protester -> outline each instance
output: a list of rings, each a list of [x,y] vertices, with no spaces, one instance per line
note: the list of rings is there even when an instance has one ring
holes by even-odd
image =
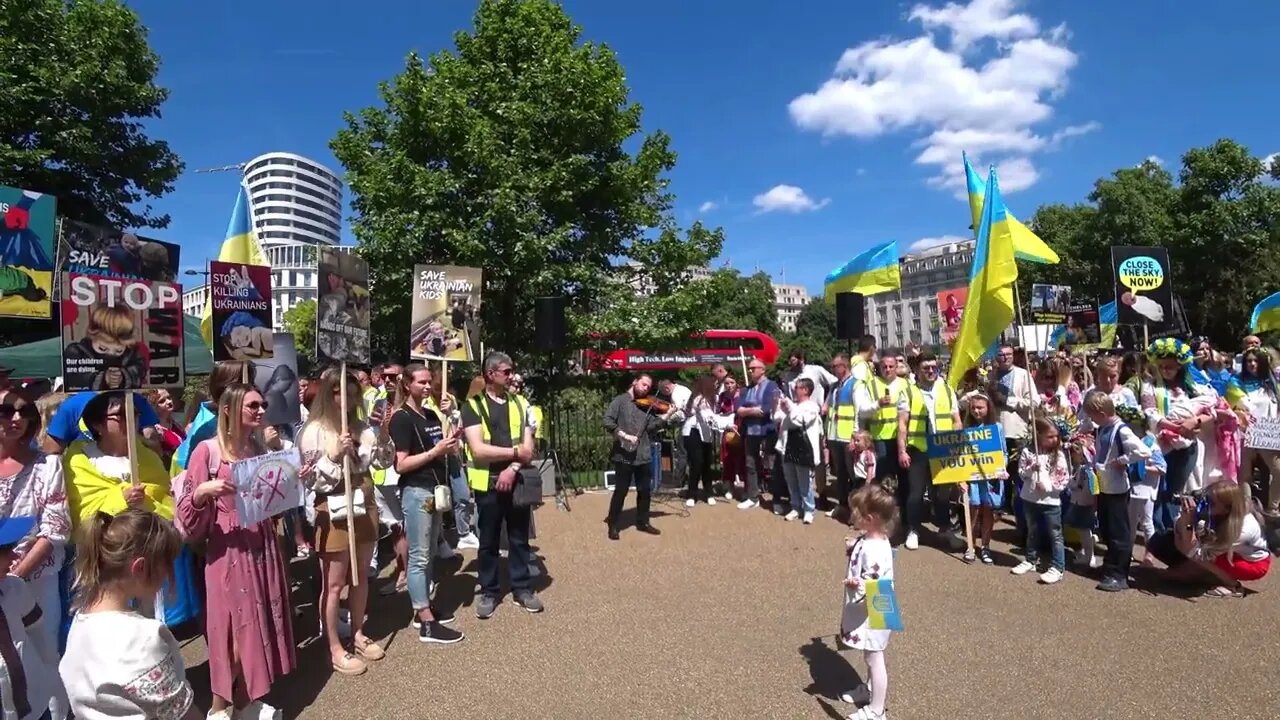
[[[472,499],[463,462],[461,442],[458,450],[447,455],[447,461],[452,499],[452,510],[455,529],[458,536],[457,549],[479,549],[479,540],[475,533],[473,523],[474,516]],[[440,382],[434,382],[434,376],[426,403],[437,411],[443,423],[446,434],[457,428],[461,428],[461,409],[456,397]],[[439,557],[447,559],[456,555],[442,532],[438,549]]]
[[[157,415],[158,422],[155,427],[161,450],[161,458],[165,467],[169,467],[172,457],[185,438],[186,430],[175,415],[175,399],[168,389],[160,388],[146,394]]]
[[[1174,497],[1184,493],[1195,469],[1198,452],[1196,440],[1207,418],[1198,411],[1206,406],[1200,397],[1213,390],[1194,383],[1189,371],[1193,356],[1190,346],[1175,338],[1165,338],[1153,342],[1147,349],[1148,357],[1154,366],[1152,376],[1141,384],[1140,404],[1148,419],[1148,426],[1163,440],[1161,447],[1167,466],[1164,488],[1158,495],[1153,521],[1158,531],[1171,530],[1179,508],[1179,501]]]
[[[1240,373],[1231,379],[1227,396],[1235,399],[1234,408],[1241,416],[1246,426],[1261,420],[1276,420],[1280,415],[1280,392],[1273,372],[1270,354],[1258,347],[1244,351]],[[1280,513],[1280,452],[1254,449],[1246,446],[1243,450],[1240,465],[1242,483],[1253,485],[1255,481],[1255,464],[1262,464],[1261,483],[1257,484],[1255,496],[1261,499],[1269,515]]]
[[[892,581],[894,577],[894,553],[890,542],[899,516],[894,496],[879,485],[869,484],[852,494],[849,499],[850,517],[855,536],[846,539],[848,561],[844,584],[845,601],[841,617],[839,641],[843,647],[862,650],[868,670],[869,703],[849,718],[856,720],[884,720],[889,683],[885,654],[892,630],[872,629],[867,608],[867,582],[872,581]],[[852,703],[859,692],[842,694],[843,701]]]
[[[1243,583],[1261,580],[1269,571],[1271,560],[1259,518],[1248,506],[1248,500],[1243,487],[1232,483],[1215,483],[1205,491],[1206,512],[1202,517],[1198,512],[1196,500],[1190,497],[1182,498],[1175,531],[1155,537],[1149,551],[1168,566],[1168,578],[1178,582],[1212,586],[1205,594],[1211,597],[1241,597],[1244,593]]]
[[[1004,509],[1013,511],[1019,546],[1025,543],[1026,530],[1024,517],[1020,510],[1020,502],[1015,502],[1022,482],[1017,473],[1019,456],[1028,439],[1028,428],[1032,412],[1040,403],[1034,380],[1026,369],[1015,364],[1015,350],[1011,345],[1003,344],[997,350],[989,394],[999,411],[1002,434],[1005,439],[1008,473],[1011,479],[1006,482],[1004,497]]]
[[[925,494],[931,483],[931,475],[927,452],[927,439],[930,434],[957,429],[962,426],[956,394],[938,375],[938,361],[932,354],[924,353],[918,356],[916,380],[907,387],[898,402],[898,430],[897,434],[898,462],[907,475],[907,482],[898,487],[898,496],[903,508],[903,521],[907,532],[905,545],[909,551],[919,548],[919,533],[923,530]],[[952,533],[950,517],[950,487],[933,492],[932,501],[934,520],[941,538],[954,547],[960,542]]]
[[[767,377],[765,364],[757,358],[753,358],[748,362],[749,383],[739,395],[735,409],[737,415],[743,422],[742,428],[745,442],[746,497],[738,505],[739,510],[749,510],[759,506],[761,490],[768,478],[776,445],[776,427],[772,418],[781,393],[777,385]]]
[[[972,529],[980,544],[977,550],[966,549],[963,559],[968,562],[978,560],[987,565],[995,564],[990,551],[990,544],[994,529],[996,509],[1002,506],[1002,493],[1007,473],[1001,471],[1000,476],[960,484],[960,492],[968,494]],[[976,392],[969,396],[963,420],[964,427],[976,427],[999,424],[994,403],[984,394]]]
[[[693,508],[698,497],[698,484],[702,484],[702,499],[710,506],[717,504],[713,492],[712,458],[714,441],[719,435],[720,423],[716,410],[715,378],[708,373],[698,377],[684,411],[685,418],[681,431],[681,437],[688,460],[688,477],[686,507]]]
[[[1024,448],[1019,458],[1019,474],[1023,481],[1021,493],[1028,532],[1025,548],[1025,560],[1010,570],[1015,576],[1038,570],[1040,540],[1042,536],[1050,551],[1050,567],[1039,575],[1040,581],[1045,584],[1055,584],[1065,576],[1065,548],[1062,527],[1061,494],[1070,483],[1071,475],[1067,454],[1061,441],[1066,431],[1047,416],[1039,416],[1034,419],[1035,447]]]
[[[802,517],[804,525],[812,524],[815,510],[814,491],[815,470],[821,456],[820,423],[820,408],[810,395],[813,389],[813,381],[806,377],[800,377],[791,384],[795,399],[784,396],[780,398],[774,418],[779,425],[777,448],[783,459],[782,465],[791,507],[785,519],[789,521]]]
[[[1136,407],[1118,406],[1115,412],[1131,431],[1138,436],[1151,453],[1151,457],[1130,464],[1127,469],[1131,489],[1129,504],[1129,522],[1131,530],[1131,548],[1138,532],[1142,535],[1146,552],[1144,563],[1149,559],[1149,545],[1155,534],[1153,516],[1155,503],[1167,466],[1155,435],[1149,431],[1145,415]]]
[[[232,479],[232,463],[257,457],[265,452],[259,436],[267,408],[263,397],[254,386],[236,383],[224,389],[218,404],[216,436],[197,445],[191,455],[186,484],[178,503],[178,514],[187,540],[207,543],[205,632],[212,697],[210,720],[228,720],[234,716],[280,717],[280,711],[262,702],[276,680],[295,668],[295,648],[288,578],[282,553],[271,519],[247,525],[241,522],[234,497],[236,489]],[[248,705],[234,702],[243,696]]]
[[[1095,459],[1099,490],[1096,498],[1098,517],[1107,548],[1102,567],[1102,579],[1096,587],[1104,592],[1116,592],[1128,589],[1128,580],[1132,557],[1132,544],[1133,532],[1130,522],[1129,498],[1131,489],[1128,469],[1131,464],[1148,460],[1152,454],[1145,444],[1116,414],[1116,409],[1111,397],[1096,390],[1085,398],[1083,408],[1096,428]]]
[[[48,610],[42,605],[28,582],[10,569],[19,561],[18,547],[40,525],[37,517],[10,515],[0,519],[0,620],[5,620],[4,637],[6,645],[0,665],[0,685],[5,691],[0,709],[7,720],[65,720],[68,716],[68,705],[62,685],[57,674],[58,656],[56,639],[59,621],[56,611]],[[12,392],[1,401],[0,407],[6,406],[20,396]]]

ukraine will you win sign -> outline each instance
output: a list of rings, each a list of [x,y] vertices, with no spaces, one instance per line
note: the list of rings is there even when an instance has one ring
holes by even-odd
[[[928,456],[933,485],[998,479],[1005,472],[1007,463],[1004,441],[1000,425],[984,425],[965,429],[931,434],[928,439]]]

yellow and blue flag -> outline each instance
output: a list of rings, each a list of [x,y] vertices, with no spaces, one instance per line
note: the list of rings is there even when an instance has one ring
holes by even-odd
[[[247,188],[241,184],[229,223],[227,231],[217,259],[223,262],[230,262],[262,266],[271,265],[258,242],[251,219],[249,198]],[[211,348],[213,341],[211,293],[201,317],[201,336]]]
[[[864,580],[869,629],[880,630],[903,631],[903,625],[899,604],[897,600],[892,579]]]
[[[993,165],[986,185],[981,219],[979,225],[968,294],[959,332],[953,346],[948,381],[953,388],[959,388],[965,373],[978,365],[985,352],[1013,322],[1015,314],[1014,287],[1017,277],[1017,266],[1014,254],[1011,218],[1000,194],[996,170]]]
[[[1013,237],[1015,254],[1017,259],[1044,264],[1059,264],[1059,256],[1043,240],[1006,210]],[[967,154],[963,154],[963,158],[966,177],[967,190],[972,219],[972,227],[976,232],[980,223],[984,197],[986,189],[985,184],[968,161]]]
[[[824,295],[828,302],[834,303],[836,294],[844,292],[856,292],[865,295],[870,295],[899,289],[901,285],[898,251],[896,241],[891,241],[884,244],[867,250],[828,274],[824,284]]]
[[[1255,307],[1252,313],[1250,323],[1251,331],[1255,333],[1273,330],[1280,330],[1280,292],[1277,292],[1260,301]]]

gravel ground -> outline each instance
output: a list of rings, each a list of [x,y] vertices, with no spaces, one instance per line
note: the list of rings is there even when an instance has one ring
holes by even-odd
[[[456,611],[467,641],[446,647],[420,645],[410,628],[407,597],[376,598],[370,612],[370,635],[387,638],[388,657],[359,678],[330,675],[325,651],[318,642],[299,650],[300,670],[280,683],[269,700],[292,717],[327,718],[840,718],[855,709],[835,699],[866,671],[858,654],[835,651],[844,563],[844,526],[820,516],[813,527],[784,522],[763,510],[744,512],[724,503],[687,510],[678,499],[655,502],[654,523],[664,535],[647,537],[627,527],[620,542],[608,543],[602,523],[608,497],[590,493],[573,500],[570,514],[549,506],[538,511],[537,553],[546,560],[542,594],[548,611],[532,616],[507,601],[488,622],[473,617],[474,552],[447,564],[439,600]],[[1190,717],[1274,718],[1280,715],[1280,583],[1274,574],[1255,587],[1261,592],[1236,600],[1191,598],[1138,576],[1141,589],[1110,596],[1093,590],[1093,580],[1071,573],[1056,587],[1039,586],[1033,576],[1011,577],[1007,543],[995,543],[998,567],[972,566],[932,548],[897,552],[897,583],[906,629],[890,643],[890,716],[895,720],[949,718],[1145,718]],[[188,673],[203,703],[209,697],[203,645],[198,638],[187,645]],[[314,607],[307,606],[299,625],[299,637],[315,633]],[[996,539],[1008,539],[1012,530],[1000,527]]]

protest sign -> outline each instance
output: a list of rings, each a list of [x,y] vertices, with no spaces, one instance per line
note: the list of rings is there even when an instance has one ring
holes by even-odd
[[[1030,307],[1032,322],[1038,324],[1047,324],[1056,325],[1065,323],[1065,317],[1072,307],[1071,287],[1063,285],[1033,284],[1031,288],[1031,302]]]
[[[1266,418],[1256,417],[1250,424],[1246,432],[1244,443],[1245,447],[1259,450],[1280,451],[1280,419],[1274,418]]]
[[[214,261],[210,265],[210,279],[212,326],[214,334],[213,353],[214,361],[239,360],[257,361],[271,357],[273,353],[271,271],[270,267]]]
[[[304,501],[304,492],[298,473],[302,461],[298,448],[290,448],[231,463],[231,478],[235,488],[235,500],[240,527],[248,527],[302,505]]]
[[[478,355],[479,332],[478,325],[482,285],[482,270],[478,268],[440,265],[416,265],[414,271],[414,292],[412,304],[410,354],[411,358],[457,361],[473,361]]]
[[[942,341],[947,344],[953,343],[959,331],[967,298],[968,287],[960,287],[937,293],[936,300],[940,322],[940,333]]]
[[[180,387],[184,384],[182,296],[181,286],[176,284],[65,273],[61,277],[61,326],[64,386],[68,392]]]
[[[274,347],[271,356],[254,362],[256,376],[253,381],[269,405],[263,422],[268,425],[294,425],[301,421],[299,393],[299,376],[294,335],[287,333],[276,333],[273,338]]]
[[[370,356],[370,298],[368,288],[368,265],[362,258],[348,253],[339,252],[336,248],[318,247],[318,297],[316,313],[317,326],[316,335],[317,355],[322,363],[368,365]]]
[[[1070,307],[1064,318],[1064,327],[1058,338],[1060,346],[1066,345],[1082,348],[1097,346],[1101,341],[1101,328],[1099,310],[1096,305]]]
[[[176,282],[179,268],[180,250],[178,245],[160,241],[113,229],[64,219],[61,225],[61,240],[64,254],[60,269],[62,272],[164,282]]]
[[[1155,325],[1173,321],[1174,315],[1170,260],[1167,249],[1160,247],[1111,247],[1119,323]]]
[[[928,454],[932,483],[936,485],[995,479],[1006,470],[1006,459],[1004,442],[1000,425],[984,425],[965,429],[931,434],[928,438]]]
[[[55,253],[54,240],[56,232],[56,199],[52,195],[0,185],[0,309],[0,317],[38,318],[47,319],[51,317],[51,298],[53,293]]]

